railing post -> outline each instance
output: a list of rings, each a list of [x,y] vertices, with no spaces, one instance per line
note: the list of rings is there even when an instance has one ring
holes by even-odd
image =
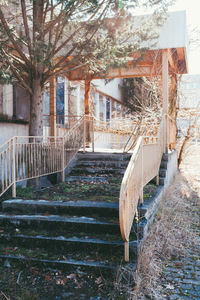
[[[165,151],[167,154],[168,150],[169,144],[168,131],[169,133],[168,124],[169,124],[168,121],[168,116],[169,115],[165,114],[165,135],[166,139],[165,146]]]
[[[142,173],[141,171],[142,175],[142,179],[141,177],[142,183],[142,187],[140,192],[139,201],[139,202],[142,206],[143,202],[143,181],[144,183],[143,176],[144,171],[143,160],[143,147],[144,141],[142,137],[141,148],[142,146],[142,150],[141,153],[142,151],[141,160],[141,167]]]
[[[141,206],[143,203],[143,187],[142,187],[139,198],[139,202]]]
[[[118,149],[120,149],[120,125],[118,120],[118,126],[117,130],[118,134]]]
[[[92,152],[94,152],[94,118],[92,115],[91,120],[92,124],[91,125],[91,129],[92,133],[91,131],[92,145]]]
[[[124,257],[126,262],[129,262],[129,241],[125,241],[124,244]]]
[[[86,140],[86,118],[84,115],[83,129],[83,151],[85,154]]]
[[[12,157],[12,197],[15,198],[16,198],[16,172],[15,157],[15,139],[14,137],[11,141],[11,145]]]
[[[163,107],[163,113],[165,116],[165,128],[164,137],[165,143],[164,148],[164,152],[168,152],[168,140],[167,131],[168,133],[167,126],[167,118],[166,120],[168,113],[168,101],[169,103],[168,86],[168,50],[166,49],[164,50],[162,50],[162,89]]]
[[[62,137],[62,179],[61,179],[63,183],[65,180],[65,173],[64,175],[65,171],[65,159],[64,144],[64,137]]]
[[[156,186],[159,186],[159,173],[156,177]]]

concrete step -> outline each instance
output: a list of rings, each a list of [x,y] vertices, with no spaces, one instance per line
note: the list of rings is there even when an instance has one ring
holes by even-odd
[[[108,183],[109,181],[109,177],[107,176],[83,176],[85,175],[81,176],[77,176],[73,175],[74,176],[68,175],[66,176],[65,177],[65,181],[68,182],[83,182],[81,183],[86,182],[103,182],[101,183],[105,182]]]
[[[112,273],[114,277],[115,276],[116,276],[117,269],[119,268],[119,264],[108,264],[107,260],[106,262],[94,261],[81,260],[69,259],[58,260],[54,259],[46,259],[27,257],[20,255],[18,255],[0,254],[0,257],[1,261],[5,262],[6,261],[10,263],[8,264],[17,263],[28,264],[34,265],[40,268],[42,267],[46,267],[48,266],[52,268],[63,269],[66,271],[75,271],[78,267],[79,271],[87,271],[89,270],[98,273],[103,273],[109,277]]]
[[[89,152],[83,153],[79,152],[76,157],[78,161],[79,160],[84,161],[90,160],[89,161],[95,160],[106,161],[104,160],[111,161],[117,161],[115,160],[122,161],[129,161],[131,157],[131,154],[125,153],[113,153]]]
[[[16,229],[20,231],[26,229],[39,231],[44,230],[51,232],[61,232],[65,231],[65,234],[70,233],[76,234],[77,232],[81,232],[87,236],[91,234],[95,235],[105,233],[114,235],[121,241],[121,236],[119,223],[119,219],[115,217],[90,217],[80,216],[82,217],[74,216],[69,216],[49,215],[45,214],[29,215],[28,214],[20,215],[21,214],[12,215],[4,213],[0,215],[0,227],[4,227],[8,226],[11,232],[15,231]],[[138,236],[142,238],[146,223],[145,217],[137,224],[134,220],[131,232],[132,236],[134,239]]]
[[[11,232],[8,233],[0,233],[0,239],[1,243],[0,248],[0,258],[10,264],[18,262],[35,264],[39,267],[47,266],[66,269],[64,271],[73,269],[77,267],[82,270],[103,271],[108,269],[116,271],[117,266],[119,266],[123,255],[124,246],[122,240],[109,240],[107,233],[106,238],[102,239],[104,235],[103,233],[100,238],[92,238],[92,236],[67,236],[69,237],[61,236],[42,236],[43,232],[41,230],[41,235],[37,235],[37,231],[35,231],[35,235],[25,234],[13,233],[12,234],[9,227],[4,227]],[[130,241],[130,251],[131,259],[134,260],[137,252],[137,241]],[[23,233],[25,233],[29,230],[26,228]]]
[[[126,168],[128,164],[128,161],[115,160],[111,161],[107,160],[106,161],[94,160],[88,161],[90,160],[78,160],[77,164],[76,162],[76,167],[80,168],[91,167],[97,167],[116,168],[120,169],[121,168]]]
[[[93,216],[116,217],[117,219],[119,212],[119,204],[110,202],[98,201],[87,201],[83,200],[73,201],[65,201],[67,202],[59,201],[37,200],[29,200],[15,199],[13,200],[7,200],[2,203],[3,212],[19,214],[25,213],[26,214],[44,214],[42,213],[61,215]]]
[[[163,186],[165,183],[165,177],[159,177],[159,185]]]
[[[118,213],[119,213],[118,203],[120,186],[122,178],[131,155],[130,154],[90,153],[78,153],[76,164],[71,173],[66,178],[67,183],[63,183],[57,188],[45,192],[48,200],[28,200],[18,199],[5,201],[3,204],[3,212],[0,216],[0,259],[16,262],[30,262],[31,264],[46,265],[57,268],[72,269],[78,268],[99,271],[105,270],[105,272],[116,270],[123,259],[124,248],[124,244],[121,238]],[[141,240],[148,228],[148,210],[151,204],[152,190],[147,189],[143,205],[138,207],[140,219],[138,224],[134,223],[132,227],[130,239],[130,248],[131,260],[135,261],[136,257],[136,253],[141,244],[137,245],[137,240]],[[62,201],[51,201],[51,194],[58,196],[62,195]],[[54,197],[55,200],[60,198]]]
[[[104,232],[118,234],[120,237],[120,232],[119,223],[118,219],[111,221],[107,221],[106,218],[89,218],[84,216],[80,217],[75,216],[71,217],[72,216],[46,215],[16,215],[0,214],[0,225],[6,226],[7,225],[11,225],[16,228],[23,228],[27,227],[28,228],[47,229],[52,231],[55,230],[61,230],[65,229],[67,233],[68,232],[75,232],[79,231],[87,233],[90,232],[97,233]]]
[[[162,177],[166,177],[166,173],[168,171],[166,169],[160,168],[159,172],[159,176]]]
[[[157,205],[154,205],[155,201],[154,201],[158,194],[162,188],[161,186],[158,186],[156,189],[155,193],[153,194],[151,198],[144,198],[144,200],[143,204],[139,204],[137,208],[138,212],[138,213],[140,220],[143,220],[145,218],[147,221],[148,223],[148,219],[152,217],[151,216],[157,209]]]
[[[64,236],[43,236],[39,234],[35,235],[18,234],[14,233],[12,234],[3,233],[0,236],[1,245],[2,243],[6,249],[7,246],[12,247],[20,247],[33,249],[38,248],[44,249],[52,253],[61,254],[65,254],[66,257],[68,253],[78,254],[81,250],[82,255],[86,256],[88,252],[91,253],[95,251],[99,251],[103,253],[107,252],[107,254],[112,255],[117,255],[123,257],[124,247],[124,242],[121,240],[112,240],[110,241],[101,235],[101,239],[88,236],[79,236],[81,237],[73,236],[66,237]],[[137,240],[133,240],[135,241],[130,241],[130,249],[132,257],[136,255],[137,249]],[[116,236],[111,236],[112,239]]]
[[[76,166],[72,169],[72,170],[69,175],[71,176],[78,175],[92,175],[96,174],[97,176],[102,175],[123,175],[125,173],[125,169],[123,168],[117,168],[95,167],[88,167],[80,168]]]
[[[161,161],[160,168],[167,169],[167,166],[168,162],[166,161]]]
[[[168,161],[168,153],[164,153],[162,157],[162,161]]]

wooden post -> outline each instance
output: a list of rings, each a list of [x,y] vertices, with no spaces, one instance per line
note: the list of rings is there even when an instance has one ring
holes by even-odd
[[[76,115],[79,116],[81,115],[81,102],[80,95],[81,97],[80,90],[80,84],[78,84],[76,91],[76,97],[77,95],[76,100],[76,106],[77,104],[76,111]]]
[[[100,118],[99,111],[100,110],[99,105],[100,107],[99,102],[99,93],[95,92],[96,104],[96,117],[99,121]]]
[[[15,139],[14,137],[11,141],[11,145],[12,157],[12,197],[15,198],[16,198],[16,176],[15,171],[16,173],[15,158]]]
[[[66,138],[62,137],[62,182],[66,181],[65,180],[65,173],[64,175],[65,171],[65,159],[64,144],[64,139]]]
[[[120,125],[118,120],[117,127],[117,131],[118,135],[117,133],[118,139],[118,149],[120,149]]]
[[[140,205],[144,204],[143,203],[143,188],[142,188],[140,193],[139,200]]]
[[[168,115],[168,97],[169,99],[168,92],[168,51],[166,48],[162,53],[162,89],[163,107],[163,113],[164,115]],[[165,119],[165,139],[165,150],[167,153],[168,149],[168,133],[166,121],[168,121]]]
[[[50,81],[50,136],[56,136],[56,77],[52,77]]]
[[[83,132],[83,151],[85,154],[86,140],[86,119],[84,116],[84,122],[83,127],[84,125]]]
[[[90,80],[85,80],[85,107],[86,123],[86,146],[89,147],[89,143],[91,139],[90,134],[90,121],[89,116],[90,112],[89,105],[90,86]]]
[[[91,120],[91,132],[92,146],[92,152],[94,152],[94,118],[92,115]]]
[[[176,115],[177,113],[176,108],[177,92],[177,74],[173,74],[172,76],[171,74],[170,81],[169,98],[170,99],[169,108],[169,114],[172,119],[176,119]]]
[[[159,186],[159,173],[156,177],[156,186]]]
[[[143,203],[143,184],[144,180],[143,179],[144,175],[143,177],[144,173],[144,167],[143,163],[144,165],[143,158],[144,155],[143,154],[144,141],[142,137],[141,148],[142,148],[141,151],[142,152],[141,159],[141,164],[142,176],[141,181],[142,179],[142,186],[139,197],[139,202],[141,206]]]
[[[68,114],[69,108],[69,91],[68,93],[69,87],[69,82],[67,78],[65,76],[64,81],[64,116],[65,114],[64,119],[64,128],[66,128],[68,125],[68,118],[69,112]],[[67,123],[67,126],[66,125]]]
[[[85,80],[85,115],[89,115],[90,111],[89,110],[89,102],[90,86],[90,80]]]
[[[169,116],[174,120],[176,120],[177,111],[176,111],[177,93],[177,74],[173,74],[170,78],[171,80],[170,85],[170,89],[169,100],[170,98],[169,105]],[[168,120],[169,124],[168,128],[169,132],[168,131],[169,141],[169,146],[170,150],[171,150],[175,149],[176,143],[177,130],[177,126],[175,126],[173,121],[172,120]],[[170,64],[170,61],[169,62]]]

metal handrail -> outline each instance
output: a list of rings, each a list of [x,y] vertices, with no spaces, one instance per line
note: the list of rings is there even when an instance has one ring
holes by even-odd
[[[0,153],[1,170],[0,197],[12,186],[12,193],[13,197],[16,197],[16,183],[21,181],[35,178],[59,172],[61,172],[63,182],[64,180],[64,171],[71,160],[80,148],[85,143],[84,132],[84,116],[75,123],[74,125],[64,136],[60,137],[50,136],[51,137],[37,136],[15,136],[8,141],[1,145],[0,149],[2,149]]]

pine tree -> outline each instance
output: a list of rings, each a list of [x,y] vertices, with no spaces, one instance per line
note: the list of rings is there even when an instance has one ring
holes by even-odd
[[[142,4],[151,6],[156,8],[157,12],[154,16],[150,24],[137,28],[134,24],[131,18],[131,13],[138,5],[138,1],[134,0],[40,0],[0,0],[0,80],[7,82],[18,83],[29,92],[31,103],[29,134],[34,135],[41,136],[43,128],[42,124],[43,114],[42,92],[45,84],[52,76],[69,72],[74,69],[84,69],[85,77],[100,73],[105,74],[110,67],[118,67],[126,64],[128,55],[136,50],[140,49],[142,41],[155,38],[156,34],[154,29],[155,24],[159,23],[169,1],[167,0],[160,0],[142,1]]]

